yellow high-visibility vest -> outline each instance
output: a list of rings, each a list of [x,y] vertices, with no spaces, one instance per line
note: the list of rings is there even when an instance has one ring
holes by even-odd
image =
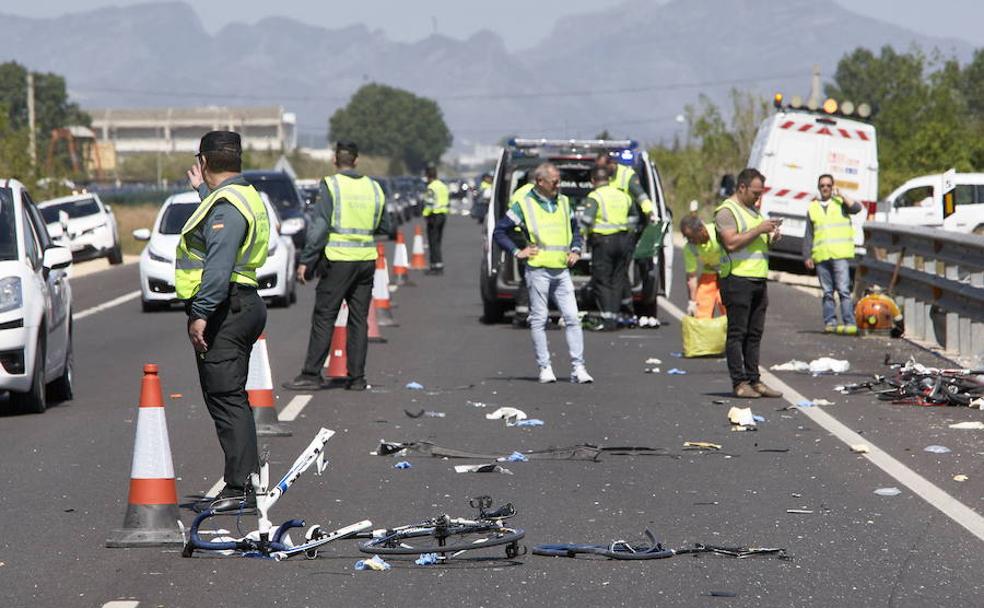
[[[833,197],[825,207],[817,200],[812,201],[808,210],[808,217],[813,227],[813,240],[811,256],[816,263],[832,259],[852,259],[855,253],[854,228],[850,218],[843,213],[843,201]]]
[[[723,259],[719,273],[721,277],[726,277],[732,274],[736,276],[750,278],[768,278],[768,234],[762,234],[757,237],[743,249],[733,252],[727,252]],[[760,215],[751,213],[745,206],[732,199],[727,199],[715,209],[715,214],[724,208],[730,210],[736,219],[739,233],[745,233],[762,223],[763,219]]]
[[[385,206],[385,196],[379,184],[367,176],[355,178],[340,174],[324,178],[328,188],[332,195],[333,207],[329,237],[324,251],[327,259],[331,261],[375,261],[378,255],[373,235],[380,222]]]

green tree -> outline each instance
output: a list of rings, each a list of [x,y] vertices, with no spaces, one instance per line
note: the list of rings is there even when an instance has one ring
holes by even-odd
[[[25,128],[18,129],[14,128],[4,107],[0,104],[0,177],[17,179],[27,182],[32,173],[28,151],[28,132]]]
[[[451,146],[452,136],[444,120],[440,107],[432,100],[419,97],[407,91],[375,83],[363,86],[355,93],[347,105],[334,113],[329,121],[330,137],[334,141],[351,140],[357,143],[361,152],[388,157],[392,162],[391,170],[397,171],[401,165],[410,171],[417,172],[429,164],[437,164],[445,151]]]

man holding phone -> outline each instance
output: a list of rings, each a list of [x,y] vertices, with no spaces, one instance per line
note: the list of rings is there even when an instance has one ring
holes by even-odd
[[[781,219],[767,219],[756,210],[764,190],[765,176],[753,168],[746,168],[738,174],[735,193],[719,205],[715,212],[715,226],[723,251],[720,270],[722,298],[728,313],[726,356],[735,396],[740,398],[781,397],[782,393],[762,383],[759,373],[759,355],[768,304],[767,287],[769,246],[780,238]]]

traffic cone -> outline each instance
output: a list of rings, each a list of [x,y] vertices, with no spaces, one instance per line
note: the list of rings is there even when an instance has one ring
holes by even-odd
[[[275,406],[272,375],[269,359],[265,333],[263,333],[253,345],[249,361],[248,372],[246,387],[249,403],[253,414],[257,436],[291,436],[292,432],[280,424]]]
[[[157,365],[145,364],[137,421],[129,489],[128,504],[122,528],[112,531],[106,542],[107,547],[114,548],[180,546],[184,544],[177,503],[177,491],[167,429],[162,392]]]
[[[376,264],[372,292],[372,303],[375,307],[378,325],[384,327],[389,327],[398,325],[393,316],[391,309],[390,294],[388,286],[388,275],[386,269],[385,257],[381,255],[376,259]],[[383,246],[381,243],[378,246],[381,250]]]
[[[412,254],[411,269],[416,270],[424,270],[428,267],[425,257],[422,227],[418,224],[415,227],[412,250]]]
[[[368,325],[367,337],[369,343],[386,343],[387,341],[381,334],[377,317],[377,310],[375,300],[371,300],[367,321]]]
[[[347,333],[348,311],[347,303],[343,302],[335,323],[328,357],[325,364],[324,375],[327,378],[347,378],[348,374],[347,367],[347,356],[346,351]]]
[[[402,230],[398,230],[394,252],[393,264],[393,268],[395,279],[395,284],[399,286],[411,286],[414,284],[409,280],[408,271],[409,259],[405,239]]]

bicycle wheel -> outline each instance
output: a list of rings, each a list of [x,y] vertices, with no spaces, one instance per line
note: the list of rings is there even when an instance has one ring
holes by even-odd
[[[447,525],[428,525],[408,527],[391,531],[384,535],[362,543],[358,545],[360,551],[369,554],[394,555],[416,555],[426,553],[446,554],[506,545],[506,554],[510,559],[519,555],[518,541],[525,537],[525,530],[505,527],[495,524],[460,524],[452,523]]]

